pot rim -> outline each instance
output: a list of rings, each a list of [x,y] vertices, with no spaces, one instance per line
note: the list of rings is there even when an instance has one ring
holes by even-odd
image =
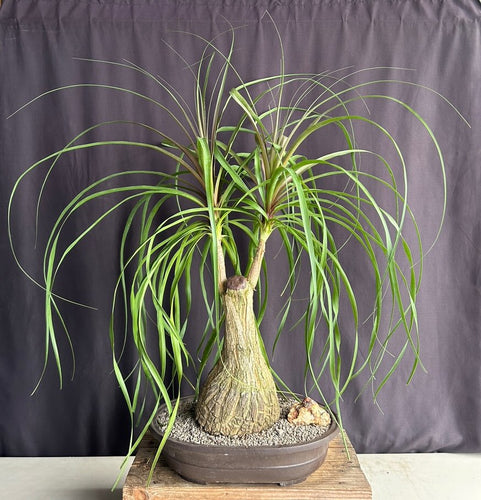
[[[193,443],[178,439],[169,436],[165,444],[169,443],[173,445],[177,444],[193,450],[215,450],[220,452],[229,450],[231,452],[236,449],[244,451],[249,450],[253,451],[271,449],[290,449],[295,450],[308,449],[312,447],[318,446],[320,441],[324,441],[327,445],[340,431],[339,427],[337,424],[337,416],[332,410],[325,408],[331,414],[331,426],[322,435],[304,442],[290,444],[272,445],[256,445],[252,446],[244,445],[223,445],[209,444]],[[155,417],[150,426],[157,439],[161,440],[164,435],[160,430],[156,423]],[[193,395],[179,398],[183,400],[193,399]],[[161,412],[166,405],[164,402],[160,407],[157,413]],[[304,397],[295,393],[294,395]]]

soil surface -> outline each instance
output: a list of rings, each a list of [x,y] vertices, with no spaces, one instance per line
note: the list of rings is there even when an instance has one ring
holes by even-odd
[[[299,401],[295,399],[280,397],[281,413],[280,418],[275,424],[265,431],[240,437],[231,437],[219,435],[213,435],[203,431],[194,418],[194,403],[189,399],[182,400],[180,404],[178,414],[171,433],[169,437],[182,441],[195,444],[226,446],[240,446],[244,447],[257,446],[278,446],[304,443],[319,438],[330,428],[325,426],[311,425],[295,425],[288,422],[287,415],[291,406]],[[156,426],[159,431],[164,432],[167,426],[168,418],[168,412],[159,412],[156,420]]]

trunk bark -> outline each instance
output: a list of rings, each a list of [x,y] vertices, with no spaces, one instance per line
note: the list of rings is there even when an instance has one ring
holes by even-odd
[[[200,425],[209,433],[233,436],[239,436],[261,431],[271,426],[278,420],[280,412],[275,383],[269,367],[262,354],[253,307],[253,288],[247,279],[241,276],[235,276],[227,280],[224,302],[225,312],[225,332],[223,349],[219,359],[209,374],[205,383],[200,392],[196,408],[196,417]]]

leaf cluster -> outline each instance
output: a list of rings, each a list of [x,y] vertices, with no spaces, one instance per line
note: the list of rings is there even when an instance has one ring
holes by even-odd
[[[137,439],[131,438],[131,452],[136,448],[162,402],[167,403],[174,422],[187,365],[196,367],[197,378],[189,382],[195,391],[209,359],[221,351],[222,299],[227,272],[245,275],[259,291],[259,324],[267,308],[268,284],[265,254],[266,243],[273,232],[278,233],[289,266],[275,346],[289,331],[285,328],[300,281],[307,306],[297,322],[305,354],[304,376],[323,394],[327,379],[335,396],[325,403],[334,405],[340,417],[340,401],[350,383],[367,369],[376,396],[409,350],[414,355],[410,379],[420,362],[416,301],[422,273],[423,251],[420,235],[408,201],[408,171],[402,149],[390,132],[370,116],[369,103],[381,101],[400,107],[424,129],[436,149],[441,176],[444,180],[444,165],[440,148],[429,126],[408,103],[375,90],[393,81],[376,79],[353,84],[349,81],[365,72],[328,72],[321,74],[287,74],[282,65],[279,75],[244,82],[233,65],[234,37],[226,54],[204,39],[205,49],[200,62],[189,66],[192,78],[194,108],[166,81],[131,62],[91,61],[95,64],[109,64],[142,74],[168,96],[169,104],[131,89],[109,84],[82,85],[119,92],[148,103],[175,123],[180,133],[176,137],[147,123],[123,121],[148,132],[158,140],[143,142],[129,139],[88,142],[89,133],[121,123],[116,121],[98,123],[80,133],[62,149],[36,162],[20,177],[14,187],[9,204],[9,239],[20,269],[45,290],[45,365],[52,352],[62,381],[62,368],[56,336],[59,328],[69,335],[59,302],[67,300],[54,292],[59,269],[77,244],[119,208],[129,207],[120,245],[120,269],[112,303],[110,335],[114,371],[132,417],[143,411],[145,382],[156,400]],[[141,148],[157,153],[166,169],[120,171],[97,180],[78,193],[59,214],[44,250],[43,280],[31,278],[17,257],[12,228],[12,204],[22,181],[35,170],[45,169],[44,181],[39,192],[38,208],[47,181],[62,157],[76,151],[108,147]],[[345,246],[354,245],[362,252],[373,277],[372,303],[367,330],[360,315],[358,297],[342,257]],[[81,209],[98,199],[116,200],[70,242],[63,242],[64,228]],[[197,352],[190,352],[185,341],[193,299],[204,301],[207,319],[198,340]],[[388,155],[358,145],[356,127],[367,127],[389,147]],[[120,363],[129,334],[139,355],[136,365],[125,372]],[[129,327],[119,331],[115,322],[119,306],[129,320]],[[323,138],[334,131],[344,144],[331,150]],[[339,316],[350,312],[353,328],[343,332]],[[375,194],[380,191],[389,195],[389,204],[382,204]],[[389,347],[394,339],[403,346],[391,355]],[[244,259],[238,242],[247,242],[248,254]],[[390,362],[387,372],[379,376],[387,354]],[[404,235],[407,225],[416,237],[411,241]],[[175,213],[165,216],[166,205],[177,207]],[[45,93],[64,91],[81,85],[73,85]],[[396,85],[415,85],[410,82],[397,81]],[[350,108],[364,109],[366,113],[352,112]],[[200,291],[191,289],[193,282],[199,285]],[[441,207],[440,224],[445,215]]]

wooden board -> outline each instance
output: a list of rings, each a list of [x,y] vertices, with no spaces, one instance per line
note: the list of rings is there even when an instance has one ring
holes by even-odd
[[[350,442],[348,441],[350,456],[348,460],[341,437],[337,436],[330,444],[326,459],[322,466],[303,482],[294,485],[282,487],[278,485],[249,485],[241,484],[217,485],[200,485],[186,481],[166,466],[161,457],[157,466],[150,486],[145,486],[156,447],[156,442],[151,438],[145,438],[140,445],[135,459],[129,471],[123,489],[123,500],[206,499],[216,499],[229,497],[235,499],[273,499],[277,500],[299,498],[308,499],[338,500],[343,499],[371,499],[372,495],[370,486],[360,467],[356,454]]]

